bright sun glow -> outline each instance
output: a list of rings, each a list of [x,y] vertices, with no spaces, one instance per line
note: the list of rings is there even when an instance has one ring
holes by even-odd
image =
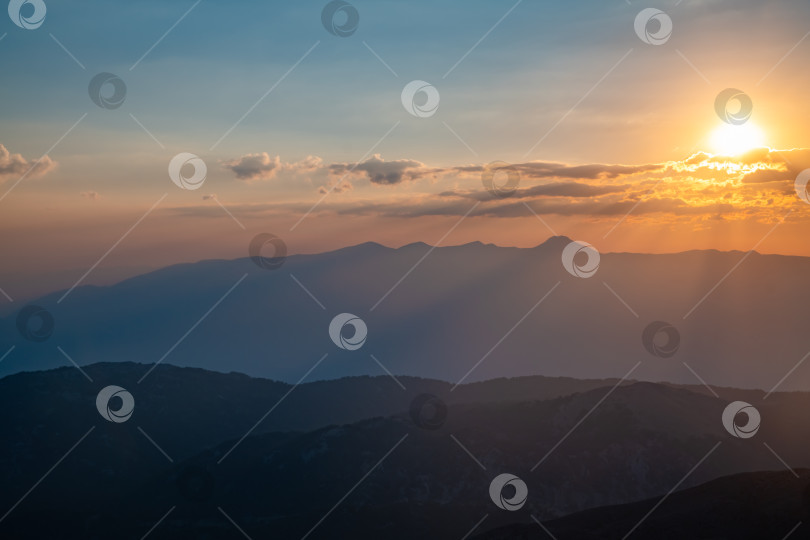
[[[736,156],[744,153],[752,149],[765,146],[763,132],[758,126],[748,121],[746,124],[741,125],[723,124],[714,130],[711,136],[711,143],[714,151],[723,155]]]

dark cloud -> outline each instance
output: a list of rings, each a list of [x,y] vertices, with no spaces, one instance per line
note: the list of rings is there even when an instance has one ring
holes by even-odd
[[[382,185],[395,185],[407,180],[413,180],[431,173],[432,169],[428,169],[420,162],[406,159],[387,161],[382,159],[378,153],[365,161],[358,163],[337,163],[329,166],[330,172],[336,175],[343,175],[355,172],[365,173],[371,183]]]

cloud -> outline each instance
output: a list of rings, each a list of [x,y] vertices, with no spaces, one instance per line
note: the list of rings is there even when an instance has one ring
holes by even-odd
[[[741,178],[741,182],[750,184],[755,183],[764,183],[789,180],[794,180],[796,175],[786,170],[781,170],[769,168],[765,168],[761,169],[757,169],[745,175]]]
[[[265,152],[259,153],[247,154],[236,159],[224,162],[224,166],[234,172],[237,178],[248,181],[259,180],[268,180],[273,178],[277,173],[281,166],[281,162],[279,156],[271,158],[269,154]]]
[[[56,168],[57,163],[47,156],[45,156],[38,161],[31,161],[27,160],[20,154],[13,154],[2,144],[0,144],[0,182],[5,181],[9,179],[22,177],[27,172],[27,178],[40,177]]]
[[[407,181],[416,180],[428,177],[437,178],[451,175],[457,178],[477,178],[483,173],[486,165],[463,165],[446,168],[429,167],[418,161],[407,159],[384,161],[378,153],[365,161],[358,163],[335,163],[329,166],[330,172],[337,175],[356,173],[363,173],[371,183],[381,185],[395,185]],[[598,164],[574,165],[552,162],[528,162],[510,165],[512,169],[518,171],[522,178],[529,179],[614,179],[619,177],[661,170],[665,165],[660,164],[632,165]]]
[[[551,182],[520,189],[516,189],[510,198],[515,199],[530,199],[542,196],[549,197],[560,197],[583,198],[624,192],[630,185],[594,185],[578,182]],[[438,194],[442,197],[460,197],[483,201],[492,199],[492,195],[487,191],[477,190],[479,191],[446,191]]]
[[[318,193],[322,194],[326,194],[330,192],[338,193],[342,193],[353,190],[353,185],[347,180],[339,181],[341,180],[332,180],[325,186],[320,186],[318,189]]]
[[[650,164],[633,166],[625,165],[591,164],[573,166],[554,162],[530,162],[513,166],[523,175],[532,178],[560,178],[583,179],[616,178],[622,176],[631,175],[659,170],[664,166],[657,164]]]
[[[272,158],[266,151],[242,156],[224,163],[226,167],[234,172],[237,178],[245,180],[266,180],[282,175],[293,178],[302,174],[321,194],[331,191],[339,193],[350,190],[354,187],[347,177],[366,179],[371,185],[396,186],[427,178],[436,181],[444,179],[461,180],[479,180],[486,166],[482,164],[462,165],[450,167],[432,167],[413,159],[384,160],[379,153],[361,162],[338,162],[327,164],[319,157],[311,155],[297,162],[282,162],[279,156]],[[575,165],[553,162],[527,162],[511,165],[512,169],[518,171],[524,181],[543,179],[570,180],[612,180],[622,177],[661,171],[667,164],[624,165],[618,164],[593,164]],[[593,196],[615,191],[617,187],[595,186],[580,182],[559,182],[525,189],[517,196],[528,197],[541,195],[552,196]],[[335,177],[345,180],[335,187]],[[475,193],[467,193],[468,197],[476,197]],[[466,196],[461,191],[458,196]]]
[[[94,191],[84,191],[86,192],[81,192],[80,195],[85,198],[92,200],[97,200],[101,198],[100,194],[98,192]]]
[[[438,171],[434,169],[428,169],[420,162],[406,159],[387,161],[383,160],[378,153],[363,162],[357,163],[336,163],[329,166],[330,172],[336,175],[344,175],[356,172],[364,173],[371,183],[381,185],[395,185],[407,180],[414,180]]]
[[[328,177],[328,169],[324,165],[322,158],[312,155],[307,156],[299,161],[291,162],[283,162],[279,156],[272,157],[266,152],[246,154],[245,155],[223,162],[223,166],[234,173],[238,179],[248,182],[282,179],[290,180],[291,185],[301,185],[302,176],[306,181],[307,189],[311,189],[313,177],[320,177],[324,179]],[[324,183],[321,179],[318,184]]]
[[[451,216],[466,215],[474,201],[480,204],[468,215],[507,218],[525,218],[533,213],[581,217],[586,220],[615,219],[631,214],[631,220],[654,214],[656,219],[676,219],[773,220],[798,201],[793,184],[797,174],[810,166],[810,149],[777,150],[761,148],[736,157],[721,156],[700,152],[678,160],[637,165],[617,164],[570,164],[554,162],[524,162],[510,166],[521,175],[519,185],[511,196],[503,199],[493,196],[482,184],[482,172],[488,167],[484,164],[463,164],[438,168],[410,159],[384,160],[378,153],[363,162],[326,164],[319,158],[310,156],[298,162],[278,165],[274,170],[306,174],[308,181],[297,185],[315,188],[319,194],[358,192],[348,196],[324,199],[318,211],[327,214],[388,217]],[[312,201],[292,198],[265,206],[250,206],[249,212],[261,214],[300,214],[310,210]],[[375,190],[368,187],[383,185],[394,188],[408,184],[406,189]],[[810,215],[810,206],[802,205],[795,215]],[[408,183],[429,177],[435,182],[420,184]]]
[[[293,162],[284,164],[284,169],[296,173],[301,173],[312,172],[323,169],[323,161],[321,157],[310,155],[305,158],[297,162]]]

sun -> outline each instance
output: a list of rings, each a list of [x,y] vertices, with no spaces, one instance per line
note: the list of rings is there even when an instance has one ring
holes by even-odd
[[[763,131],[751,121],[741,125],[723,124],[717,127],[711,134],[711,144],[715,152],[722,155],[733,156],[737,156],[753,149],[765,146]]]

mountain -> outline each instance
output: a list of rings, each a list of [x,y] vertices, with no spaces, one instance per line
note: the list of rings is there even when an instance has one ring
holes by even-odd
[[[0,479],[5,487],[0,502],[9,506],[34,483],[46,465],[50,466],[92,426],[94,430],[87,438],[96,442],[84,450],[85,458],[71,467],[70,478],[57,489],[62,507],[106,500],[122,481],[127,483],[164,469],[167,462],[161,451],[177,462],[192,457],[207,448],[238,439],[249,432],[254,435],[272,433],[269,437],[287,437],[289,433],[301,433],[331,425],[349,424],[373,417],[394,415],[408,410],[415,397],[424,393],[439,395],[452,407],[457,404],[547,399],[615,384],[618,380],[581,380],[535,377],[518,380],[501,380],[463,385],[452,392],[447,382],[405,377],[398,379],[405,389],[388,376],[358,377],[293,385],[234,373],[227,374],[169,365],[157,365],[150,377],[137,384],[148,366],[127,362],[93,364],[83,368],[89,380],[74,367],[17,374],[0,379],[0,429],[7,444],[0,446]],[[105,422],[96,410],[96,395],[107,385],[118,385],[133,394],[136,410],[124,425]],[[88,492],[80,500],[71,496],[75,485],[88,485]]]
[[[676,492],[662,501],[662,497],[623,505],[610,506],[588,510],[543,523],[544,527],[559,540],[621,540],[632,531],[629,539],[680,540],[686,538],[697,540],[733,539],[738,540],[759,540],[765,538],[808,538],[810,534],[810,470],[798,469],[795,476],[788,471],[742,473],[717,479],[695,487]],[[535,523],[505,526],[473,537],[473,540],[547,540],[550,536]]]
[[[199,369],[160,365],[139,385],[145,366],[128,362],[92,364],[83,368],[90,381],[72,366],[47,371],[20,373],[0,379],[0,430],[9,435],[31,436],[31,426],[40,426],[53,445],[60,430],[95,424],[99,418],[95,405],[96,396],[103,387],[113,384],[127,389],[135,398],[138,407],[132,419],[160,440],[175,440],[169,449],[176,457],[185,457],[198,450],[242,435],[272,408],[274,413],[266,417],[256,429],[257,433],[276,431],[308,431],[330,425],[346,424],[376,416],[388,416],[408,410],[411,401],[422,393],[438,394],[448,404],[501,402],[549,399],[613,385],[620,381],[614,379],[594,380],[536,377],[507,380],[503,379],[462,385],[454,392],[447,382],[402,376],[398,380],[404,389],[388,376],[346,378],[337,380],[306,382],[296,386],[283,382],[254,378],[235,372],[226,374]],[[23,448],[17,443],[29,456],[34,448]],[[184,437],[175,436],[181,425]]]
[[[54,332],[45,342],[24,341],[15,327],[18,309],[0,321],[0,351],[11,351],[0,365],[1,374],[69,365],[59,347],[80,365],[99,362],[126,361],[148,364],[159,361],[225,372],[234,371],[295,383],[325,354],[329,356],[309,374],[307,381],[386,373],[382,367],[395,374],[432,378],[457,383],[537,374],[581,378],[620,378],[641,361],[631,377],[643,380],[698,384],[697,374],[710,384],[770,389],[810,351],[804,325],[810,317],[809,258],[751,254],[741,263],[743,252],[699,251],[662,255],[602,253],[598,271],[590,278],[578,278],[564,270],[560,256],[569,239],[557,236],[535,248],[523,249],[481,244],[434,248],[420,243],[393,249],[376,244],[364,244],[323,254],[289,256],[280,268],[266,271],[247,259],[210,261],[172,266],[105,287],[79,287],[61,301],[62,291],[33,301],[53,314]],[[341,312],[361,317],[368,329],[368,338],[359,350],[342,350],[333,343],[328,332],[330,321]],[[650,354],[642,344],[643,330],[653,321],[668,321],[680,334],[676,355],[664,359]],[[810,369],[798,368],[779,389],[810,389]]]
[[[678,485],[683,488],[742,472],[785,469],[780,459],[795,468],[810,466],[805,450],[810,441],[810,425],[805,420],[810,394],[802,392],[766,393],[754,390],[718,389],[719,399],[705,388],[626,381],[559,381],[538,377],[467,384],[452,392],[449,383],[401,377],[404,391],[389,376],[353,378],[293,385],[162,364],[139,386],[143,366],[124,362],[87,366],[88,381],[74,368],[13,375],[0,380],[0,401],[6,414],[0,419],[5,444],[0,447],[0,512],[11,510],[0,522],[0,534],[15,538],[140,538],[161,520],[149,538],[238,538],[230,518],[252,537],[300,538],[315,527],[308,538],[461,538],[486,515],[477,534],[532,522],[532,516],[549,523],[572,513],[659,497]],[[761,428],[752,439],[733,438],[720,421],[727,403],[743,399],[755,405],[762,417]],[[515,474],[528,485],[527,505],[514,513],[497,508],[489,497],[490,482],[501,473]],[[96,393],[110,383],[132,392],[136,409],[125,423],[106,422],[96,410]],[[411,408],[423,392],[432,392],[446,404],[446,420],[432,425],[417,424]],[[37,519],[46,508],[50,519]],[[269,411],[258,427],[242,438]]]

